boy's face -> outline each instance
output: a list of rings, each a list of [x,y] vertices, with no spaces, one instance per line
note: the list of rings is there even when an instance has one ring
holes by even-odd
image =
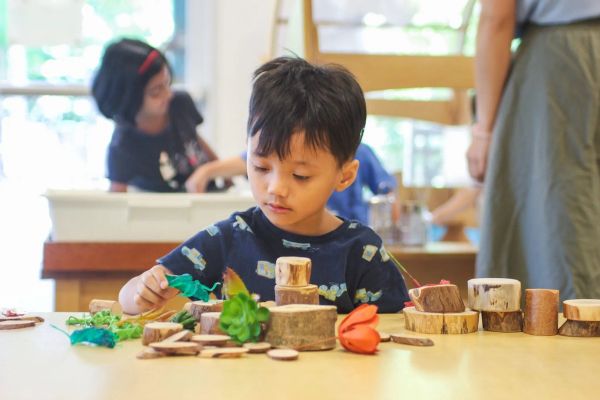
[[[142,106],[140,110],[141,115],[154,117],[166,115],[168,112],[169,104],[172,96],[171,83],[171,75],[166,65],[162,70],[151,78],[148,82],[144,90],[144,94]]]
[[[327,201],[334,190],[342,191],[354,181],[358,167],[358,160],[352,160],[340,167],[330,151],[319,149],[315,150],[304,145],[304,133],[293,134],[290,143],[290,154],[286,159],[280,160],[275,152],[263,158],[256,153],[260,132],[253,137],[249,138],[247,164],[248,177],[253,195],[259,206],[270,222],[279,228],[292,233],[313,236],[324,234],[338,227],[341,221],[325,209]]]

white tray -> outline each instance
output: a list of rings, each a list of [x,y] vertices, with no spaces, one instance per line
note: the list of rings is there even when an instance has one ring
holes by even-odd
[[[242,194],[234,193],[178,194],[136,193],[111,193],[97,191],[49,190],[45,195],[49,203],[50,216],[52,221],[51,239],[55,241],[96,242],[163,242],[167,241],[182,242],[207,226],[230,216],[232,212],[245,210],[255,205],[255,201],[249,193]]]

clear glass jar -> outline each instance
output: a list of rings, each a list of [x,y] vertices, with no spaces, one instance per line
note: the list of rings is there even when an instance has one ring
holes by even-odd
[[[381,194],[372,196],[369,201],[369,225],[382,239],[384,244],[388,245],[397,243],[398,239],[398,236],[396,232],[397,228],[393,221],[393,208],[395,205],[395,198],[392,192],[387,194]]]
[[[400,204],[400,216],[398,222],[398,227],[400,239],[400,243],[405,246],[422,246],[427,243],[428,233],[427,211],[425,206],[417,202],[411,201],[407,201]]]

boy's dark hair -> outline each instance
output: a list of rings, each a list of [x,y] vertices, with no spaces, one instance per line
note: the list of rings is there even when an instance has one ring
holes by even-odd
[[[268,62],[257,69],[253,77],[253,88],[249,108],[248,135],[252,138],[257,132],[261,132],[257,149],[258,155],[268,155],[274,152],[282,159],[290,155],[290,140],[293,134],[304,131],[306,144],[314,149],[325,148],[330,151],[340,165],[352,159],[361,140],[366,120],[366,106],[363,92],[353,75],[342,66],[330,64],[321,66],[313,65],[300,58],[280,57]]]
[[[105,50],[100,67],[93,81],[92,94],[101,113],[106,117],[112,119],[116,122],[127,122],[134,124],[136,115],[142,106],[145,86],[152,77],[161,71],[164,66],[170,67],[165,57],[161,52],[149,45],[139,40],[125,38],[110,44]]]

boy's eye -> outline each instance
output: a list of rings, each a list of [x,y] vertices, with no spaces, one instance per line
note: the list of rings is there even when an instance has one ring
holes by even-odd
[[[254,165],[253,167],[255,171],[260,172],[266,172],[267,170],[267,168],[260,166]]]
[[[302,175],[294,174],[293,173],[294,178],[301,181],[305,181],[309,179],[311,177]]]

